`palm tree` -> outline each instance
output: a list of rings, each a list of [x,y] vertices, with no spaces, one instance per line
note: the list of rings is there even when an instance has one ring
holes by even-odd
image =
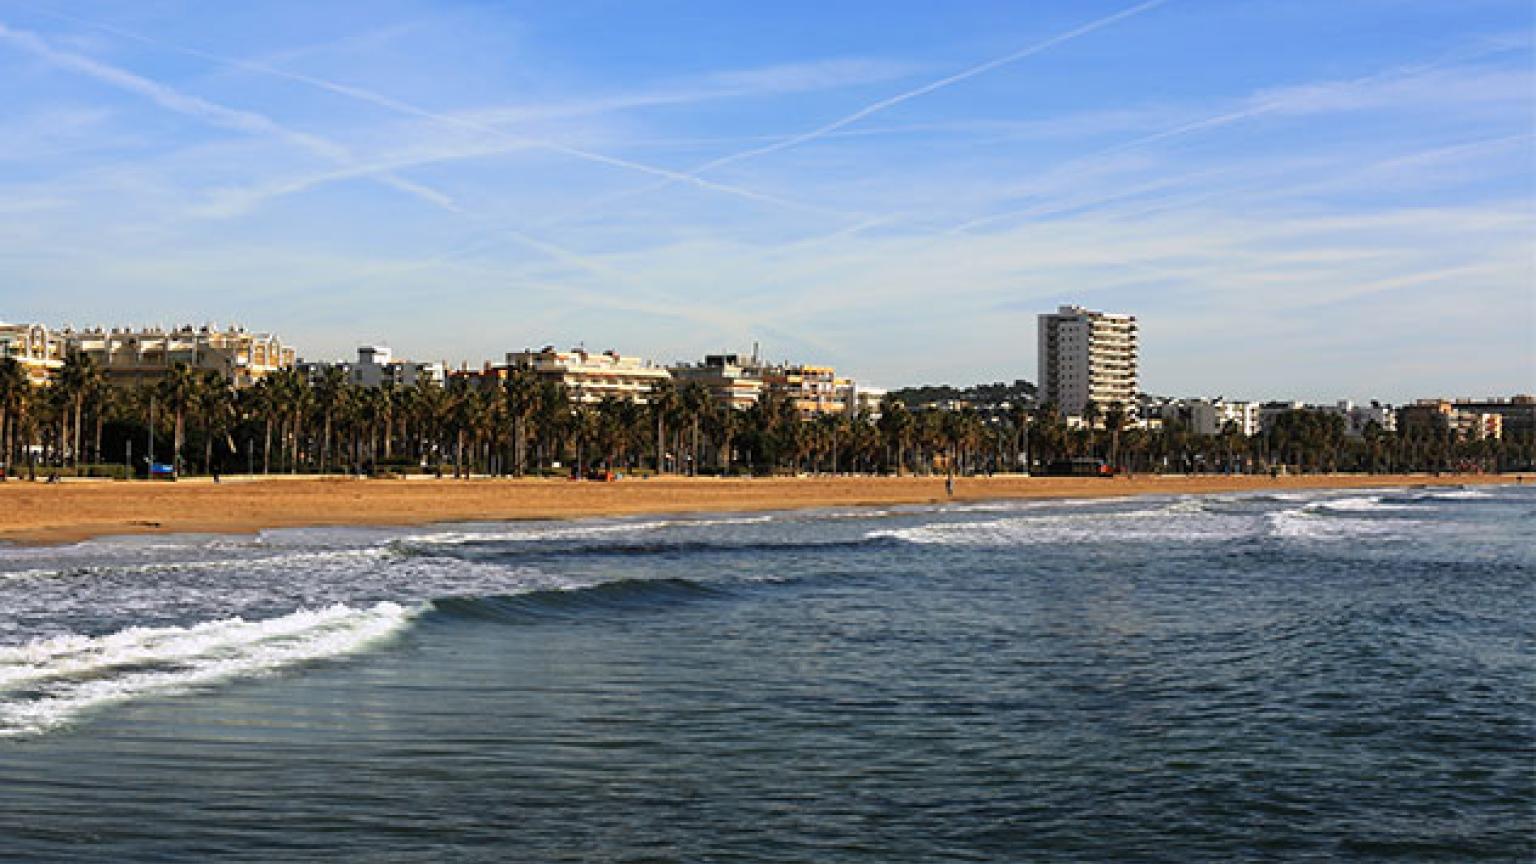
[[[325,368],[320,378],[311,388],[316,402],[323,415],[323,435],[321,443],[320,472],[325,473],[331,469],[332,434],[334,418],[348,394],[348,383],[346,371],[337,365]]]
[[[666,443],[666,425],[669,418],[676,414],[680,404],[680,400],[674,383],[669,379],[662,379],[653,383],[647,400],[656,426],[655,446],[656,458],[656,471],[658,475],[666,473],[665,465]]]
[[[15,449],[16,430],[30,386],[27,376],[17,359],[10,357],[0,358],[0,465],[8,467],[11,463],[11,456]]]
[[[273,374],[275,403],[283,421],[284,450],[289,473],[295,473],[301,460],[300,449],[303,422],[313,401],[312,391],[302,373],[292,368],[286,368]]]
[[[1128,415],[1124,404],[1118,401],[1110,402],[1110,404],[1104,413],[1104,422],[1110,437],[1110,443],[1108,463],[1117,469],[1119,465],[1119,456],[1120,436],[1128,419]]]
[[[442,426],[452,406],[451,401],[445,389],[430,378],[423,377],[418,379],[412,393],[411,405],[417,431],[417,454],[424,460],[429,460],[435,473],[441,477],[441,436]]]
[[[248,416],[260,416],[263,422],[263,453],[262,474],[270,474],[270,456],[273,425],[280,415],[280,406],[276,380],[270,377],[260,379],[255,385],[241,392],[241,401]]]
[[[901,401],[887,397],[881,402],[881,415],[876,424],[885,437],[887,449],[894,454],[895,473],[898,477],[902,476],[904,459],[908,444],[908,438],[913,426],[913,420],[905,405]]]
[[[1028,443],[1028,430],[1031,414],[1029,407],[1022,401],[1016,401],[1010,404],[1008,411],[1008,422],[1013,434],[1013,457],[1010,461],[1011,466],[1016,470],[1021,464],[1025,472],[1029,472]]]
[[[72,462],[78,467],[80,461],[81,443],[84,407],[87,400],[95,398],[103,376],[91,356],[79,351],[72,351],[67,356],[55,382],[61,397],[68,400],[72,416],[69,454]]]
[[[737,409],[728,404],[716,403],[704,412],[705,433],[711,444],[715,447],[717,468],[724,473],[731,470],[733,442],[741,427],[742,417]]]
[[[174,414],[173,457],[173,470],[178,477],[181,473],[181,452],[184,439],[185,419],[186,412],[196,403],[199,384],[199,380],[187,364],[178,362],[158,384],[157,394]]]
[[[706,385],[698,381],[689,381],[682,389],[680,395],[680,404],[684,415],[691,423],[691,438],[690,455],[688,472],[690,476],[696,476],[699,454],[699,442],[701,422],[704,414],[713,401],[711,393]]]
[[[540,382],[535,372],[531,369],[519,367],[512,369],[503,385],[503,389],[508,415],[512,424],[513,462],[514,475],[523,477],[527,466],[527,442],[529,435],[529,424],[539,411],[541,391]]]
[[[219,435],[227,436],[229,423],[233,416],[235,393],[228,379],[221,373],[215,370],[205,370],[197,384],[196,393],[197,408],[203,422],[205,447],[203,468],[206,473],[212,473],[213,445],[215,437]]]
[[[588,447],[597,441],[600,431],[601,422],[597,411],[592,405],[579,404],[570,411],[577,450],[577,477],[585,477],[588,472]]]

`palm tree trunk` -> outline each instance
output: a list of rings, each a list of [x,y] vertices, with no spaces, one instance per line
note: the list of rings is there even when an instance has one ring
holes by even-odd
[[[664,467],[665,441],[665,431],[664,422],[658,410],[657,422],[656,443],[656,473],[660,475],[665,473]]]
[[[272,423],[272,419],[269,414],[265,420],[264,428],[263,471],[264,475],[270,473],[270,452]]]
[[[181,452],[183,443],[184,427],[184,411],[178,407],[175,417],[174,438],[173,467],[178,477],[181,472]]]
[[[72,456],[74,464],[77,468],[80,463],[80,447],[82,432],[83,391],[76,394],[74,409],[74,430]]]

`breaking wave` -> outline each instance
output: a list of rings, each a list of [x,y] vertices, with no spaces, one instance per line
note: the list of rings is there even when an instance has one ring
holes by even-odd
[[[277,618],[251,621],[236,617],[183,627],[135,627],[102,636],[67,635],[38,640],[19,646],[0,647],[0,738],[39,733],[65,725],[83,712],[105,705],[148,695],[173,693],[233,678],[259,676],[292,666],[347,655],[385,639],[405,627],[415,613],[393,602],[381,602],[362,609],[339,604],[318,610],[301,610]]]
[[[865,536],[869,539],[887,539],[923,545],[992,546],[1063,544],[1109,540],[1163,542],[1216,542],[1236,539],[1252,533],[1252,518],[1245,515],[1213,512],[1203,502],[1193,499],[1180,499],[1153,509],[1133,510],[1047,512],[980,521],[929,523],[906,528],[872,531]]]

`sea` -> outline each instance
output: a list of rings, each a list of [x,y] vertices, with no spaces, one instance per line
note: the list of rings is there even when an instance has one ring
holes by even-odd
[[[1531,861],[1536,858],[1536,488],[1509,486],[1015,502],[380,528],[275,530],[247,536],[178,535],[107,538],[58,547],[0,546],[0,860],[34,862],[938,862]]]

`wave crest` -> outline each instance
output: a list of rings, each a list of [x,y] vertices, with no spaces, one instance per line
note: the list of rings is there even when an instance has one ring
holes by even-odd
[[[231,678],[259,676],[291,666],[349,654],[398,632],[415,614],[394,602],[381,602],[363,609],[339,604],[317,610],[304,609],[273,619],[249,621],[236,617],[181,627],[135,627],[102,636],[66,635],[0,648],[0,738],[44,732],[68,723],[87,710],[141,696],[172,693]]]

